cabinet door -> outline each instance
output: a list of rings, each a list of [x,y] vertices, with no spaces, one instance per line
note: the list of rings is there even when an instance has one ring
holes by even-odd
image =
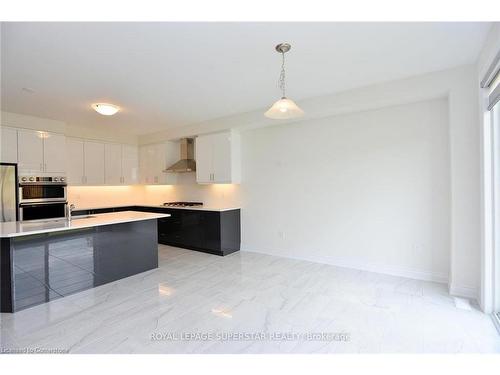
[[[151,166],[152,178],[153,184],[164,184],[165,173],[162,171],[165,169],[166,157],[166,153],[165,144],[161,143],[162,144],[157,144],[151,145],[152,151],[152,157]]]
[[[67,180],[68,184],[73,185],[80,185],[84,183],[84,141],[80,139],[71,138],[67,138],[66,143],[66,151],[67,173]]]
[[[17,130],[15,129],[2,127],[0,134],[1,139],[0,140],[0,149],[1,153],[0,160],[1,162],[10,163],[17,163],[18,161],[17,154],[18,150],[17,141]]]
[[[212,181],[212,136],[211,135],[207,136],[200,136],[196,138],[195,143],[196,172],[196,179],[198,183],[211,183]]]
[[[64,156],[66,153],[66,138],[64,135],[51,133],[46,133],[46,138],[44,138],[43,151],[44,149],[44,171],[54,173],[66,173],[66,160]]]
[[[122,183],[129,185],[132,184],[137,184],[139,180],[138,170],[139,168],[139,160],[138,151],[137,147],[129,145],[122,145],[122,177],[123,175]]]
[[[201,218],[202,212],[200,211],[178,210],[181,211],[181,225],[180,240],[182,245],[188,247],[201,248],[202,244],[203,227],[202,225]]]
[[[84,155],[85,183],[88,185],[100,185],[104,184],[105,180],[104,157],[104,144],[102,143],[87,141],[85,141],[84,148]]]
[[[18,164],[20,172],[43,172],[43,138],[45,133],[31,130],[18,130]]]
[[[164,210],[163,212],[171,215],[170,217],[163,219],[158,219],[158,241],[163,244],[178,245],[182,245],[182,210]]]
[[[201,211],[201,227],[203,232],[202,235],[202,248],[217,251],[221,251],[221,223],[220,221],[221,215],[219,212]]]
[[[231,139],[229,133],[213,134],[212,137],[212,183],[231,183]]]
[[[105,183],[109,185],[120,185],[122,182],[122,148],[120,144],[105,144],[104,165],[105,163]]]
[[[150,166],[149,161],[149,146],[145,145],[139,147],[139,182],[142,184],[149,184],[149,170]]]
[[[172,165],[178,161],[180,157],[180,142],[171,142],[169,141],[163,144],[164,154],[162,170],[164,170]],[[166,184],[171,185],[176,184],[178,180],[178,173],[162,172],[162,178],[161,180],[162,184]]]

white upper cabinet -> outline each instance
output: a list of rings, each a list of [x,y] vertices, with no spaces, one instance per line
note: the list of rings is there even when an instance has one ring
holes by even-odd
[[[105,183],[108,185],[117,185],[121,184],[123,179],[122,170],[122,146],[119,144],[111,144],[107,143],[105,146],[105,151],[104,155],[105,163]]]
[[[80,139],[72,138],[67,138],[66,147],[67,176],[67,183],[71,185],[79,185],[84,184],[84,141]]]
[[[105,172],[104,159],[105,161],[104,152],[105,147],[104,143],[89,141],[84,141],[84,180],[85,184],[90,185],[103,185],[105,182]]]
[[[43,149],[43,132],[31,130],[19,129],[18,132],[18,167],[21,172],[33,173],[42,172],[44,171]]]
[[[137,184],[139,181],[139,160],[138,149],[136,146],[126,145],[122,145],[122,183],[128,185],[133,184]]]
[[[5,127],[0,127],[0,153],[1,151],[0,158],[0,162],[11,163],[18,163],[17,152],[18,149],[17,144],[17,129]]]
[[[65,158],[66,152],[66,138],[64,135],[42,131],[38,131],[22,129],[17,129],[17,144],[18,164],[20,172],[31,173],[45,172],[47,173],[64,174],[66,171],[66,162]]]
[[[200,136],[196,138],[196,170],[197,182],[201,184],[218,183],[240,183],[241,178],[240,153],[240,141],[239,134],[234,131],[227,132]]]
[[[67,151],[66,156],[68,167],[67,179],[69,185],[125,185],[136,184],[138,181],[138,150],[136,146],[110,143],[104,143],[74,138],[67,138]]]
[[[231,164],[232,160],[232,154],[231,133],[222,133],[220,134],[216,134],[212,136],[212,174],[212,178],[213,182],[226,183],[233,183],[232,175],[233,173]]]
[[[66,138],[64,135],[51,133],[44,133],[45,137],[43,138],[44,160],[44,172],[48,172],[58,174],[64,174],[66,171]]]
[[[142,184],[148,184],[149,182],[149,173],[148,169],[149,167],[148,162],[150,158],[149,155],[149,146],[144,145],[146,146],[139,146],[139,183]]]
[[[141,184],[175,184],[177,181],[177,174],[164,172],[165,169],[179,160],[179,144],[176,142],[166,142],[162,143],[144,145],[139,147],[139,159],[140,181]]]
[[[213,154],[213,144],[211,136],[198,136],[195,141],[196,174],[196,179],[198,183],[212,183],[212,176]]]

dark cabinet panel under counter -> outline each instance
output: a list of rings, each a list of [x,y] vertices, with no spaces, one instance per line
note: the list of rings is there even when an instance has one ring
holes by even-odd
[[[240,209],[234,209],[215,211],[217,210],[204,210],[200,208],[195,209],[137,206],[134,208],[141,211],[150,212],[165,213],[171,216],[167,219],[158,219],[158,242],[162,244],[184,248],[223,256],[240,250],[241,234]]]

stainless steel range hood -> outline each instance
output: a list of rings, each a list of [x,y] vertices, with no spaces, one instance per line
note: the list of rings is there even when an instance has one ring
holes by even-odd
[[[196,171],[196,163],[194,159],[194,139],[190,138],[182,138],[180,145],[180,160],[169,167],[162,172],[176,173],[191,172]]]

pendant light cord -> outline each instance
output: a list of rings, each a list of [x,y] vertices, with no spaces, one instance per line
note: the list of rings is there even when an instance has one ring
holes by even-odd
[[[282,96],[283,98],[286,97],[285,92],[286,87],[285,86],[285,54],[284,52],[280,52],[282,53],[282,62],[281,71],[279,79],[279,87],[282,92]]]

